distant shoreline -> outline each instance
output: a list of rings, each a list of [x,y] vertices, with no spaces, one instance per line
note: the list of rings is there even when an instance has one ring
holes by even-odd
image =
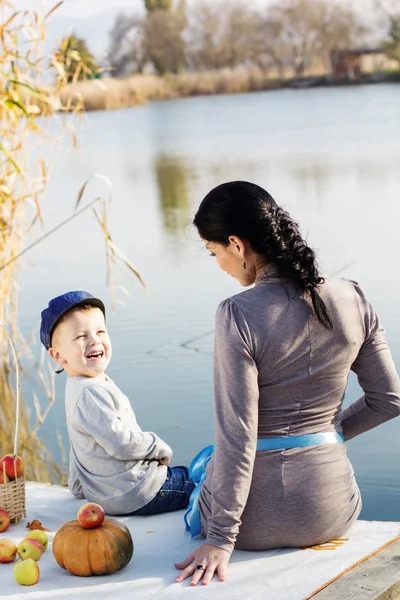
[[[300,78],[279,78],[257,69],[234,71],[227,70],[207,72],[185,73],[174,75],[160,76],[148,74],[142,75],[134,75],[124,78],[106,78],[98,80],[90,80],[70,84],[61,90],[61,104],[71,110],[79,105],[87,111],[100,110],[112,110],[143,105],[150,101],[157,101],[208,95],[247,93],[255,91],[269,91],[283,89],[307,89],[313,87],[331,87],[386,83],[400,83],[400,72],[381,73],[372,73],[363,75],[355,80],[349,79],[334,80],[326,75],[313,75]]]

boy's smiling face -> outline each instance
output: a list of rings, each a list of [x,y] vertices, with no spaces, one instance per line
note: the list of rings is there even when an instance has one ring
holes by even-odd
[[[111,342],[107,332],[103,313],[98,307],[74,311],[66,315],[56,327],[52,337],[52,346],[49,350],[50,356],[63,367],[68,376],[98,377],[103,375],[111,359],[112,353]]]

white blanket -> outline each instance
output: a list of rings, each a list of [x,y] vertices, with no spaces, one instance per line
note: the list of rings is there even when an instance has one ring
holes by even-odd
[[[183,511],[150,517],[125,517],[120,519],[130,528],[135,547],[133,558],[126,568],[110,576],[82,578],[73,576],[58,566],[52,554],[51,544],[38,563],[41,573],[39,583],[30,587],[20,586],[13,577],[13,563],[0,565],[1,580],[0,587],[0,598],[25,599],[46,599],[57,600],[67,598],[83,600],[162,600],[189,599],[197,597],[219,600],[302,600],[348,568],[399,535],[400,524],[392,522],[374,522],[358,521],[346,535],[350,539],[333,551],[285,549],[262,552],[235,551],[230,562],[227,582],[221,583],[215,580],[207,587],[190,588],[187,581],[180,584],[173,583],[177,572],[172,563],[182,561],[195,548],[201,544],[201,539],[194,542],[184,528]],[[17,544],[27,534],[26,523],[34,519],[40,520],[47,528],[58,530],[65,522],[76,518],[77,509],[84,502],[74,499],[66,488],[41,484],[29,483],[27,487],[27,519],[10,526],[8,531],[0,535],[14,540]],[[50,532],[50,542],[54,535]]]

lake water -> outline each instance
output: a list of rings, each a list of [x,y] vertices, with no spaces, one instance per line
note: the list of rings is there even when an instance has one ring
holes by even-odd
[[[299,222],[310,244],[316,249],[324,275],[337,273],[360,282],[381,316],[397,366],[400,362],[400,322],[398,316],[400,292],[399,250],[400,190],[400,85],[379,85],[373,86],[272,92],[178,100],[111,112],[90,113],[84,117],[78,152],[72,152],[67,146],[55,157],[53,171],[43,206],[46,230],[70,215],[80,187],[94,172],[106,175],[113,182],[113,199],[110,211],[110,228],[114,240],[139,269],[153,295],[148,299],[123,272],[115,273],[119,282],[132,294],[130,298],[117,288],[115,313],[109,311],[108,324],[114,348],[109,374],[130,398],[142,428],[154,430],[175,449],[174,464],[187,463],[201,447],[213,441],[212,350],[214,313],[219,301],[242,289],[210,259],[189,222],[203,196],[218,183],[235,179],[248,179],[265,187]],[[26,255],[21,290],[21,326],[25,335],[38,328],[40,312],[50,298],[70,289],[85,289],[103,298],[109,307],[102,236],[93,216],[88,211]],[[400,420],[392,421],[348,443],[348,449],[363,496],[363,518],[400,520]],[[63,399],[64,374],[57,376],[57,400],[41,430],[41,437],[58,457],[57,433],[61,433],[67,447]],[[86,201],[107,193],[107,187],[97,180],[87,187]],[[345,403],[355,400],[361,394],[354,377],[350,378]],[[31,346],[38,357],[40,345]]]

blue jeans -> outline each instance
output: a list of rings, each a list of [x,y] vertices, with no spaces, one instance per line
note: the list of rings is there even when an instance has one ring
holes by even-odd
[[[136,515],[150,515],[174,511],[187,508],[192,491],[195,487],[195,483],[190,479],[188,467],[183,466],[168,467],[167,478],[160,490],[152,500],[148,504],[131,514]]]

